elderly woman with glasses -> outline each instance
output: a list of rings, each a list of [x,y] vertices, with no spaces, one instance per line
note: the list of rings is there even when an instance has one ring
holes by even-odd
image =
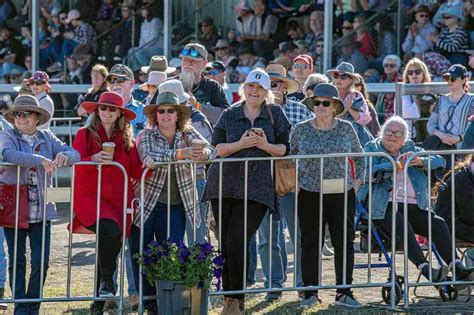
[[[73,149],[61,141],[48,130],[37,129],[39,125],[43,125],[49,121],[50,115],[47,110],[41,107],[37,99],[29,95],[17,96],[13,104],[5,114],[5,118],[14,128],[0,132],[0,152],[5,162],[9,162],[20,166],[20,182],[17,184],[17,168],[9,166],[0,166],[0,184],[13,185],[19,184],[27,186],[27,218],[18,218],[23,228],[15,229],[14,225],[4,228],[5,236],[7,242],[9,259],[9,281],[11,288],[15,287],[14,295],[16,300],[39,298],[41,276],[42,254],[44,254],[44,260],[43,279],[46,279],[48,269],[51,239],[51,221],[57,218],[56,208],[55,204],[46,200],[44,194],[46,187],[52,187],[52,174],[57,167],[68,166],[79,161],[79,154]],[[15,308],[15,314],[39,314],[40,303],[25,303],[17,302]],[[26,248],[27,236],[29,239],[31,255],[30,261],[31,269],[28,286],[26,283]],[[16,251],[16,283],[13,284],[14,255]],[[15,246],[16,232],[18,237],[16,247]],[[42,242],[45,246],[42,253]],[[0,197],[4,197],[3,193]]]
[[[372,202],[372,223],[386,232],[391,237],[395,237],[397,242],[402,243],[404,238],[404,197],[408,203],[408,234],[408,258],[428,280],[430,272],[430,267],[420,246],[416,240],[415,234],[428,237],[428,216],[431,216],[431,230],[432,240],[438,250],[441,257],[449,265],[438,269],[432,269],[432,280],[436,282],[443,281],[448,273],[448,268],[456,270],[457,280],[471,280],[472,269],[467,269],[456,256],[452,257],[452,240],[447,224],[443,219],[432,212],[428,212],[429,207],[428,192],[429,187],[427,177],[424,172],[428,170],[429,159],[432,170],[445,167],[445,161],[440,155],[422,156],[415,156],[407,166],[407,161],[413,154],[425,151],[410,140],[408,126],[404,119],[398,116],[393,116],[384,123],[379,137],[365,145],[364,152],[380,152],[387,153],[395,159],[397,164],[397,169],[395,175],[390,161],[383,157],[372,157],[372,174],[367,174],[365,184],[358,193],[358,200],[367,206],[368,202]],[[392,209],[394,196],[399,210],[395,213],[395,221],[396,233],[392,236]],[[367,200],[369,189],[368,180],[373,180],[372,189],[372,200]],[[404,188],[404,167],[408,169],[407,188],[405,192]],[[366,170],[369,170],[370,159],[366,159]],[[392,189],[394,179],[397,185]]]
[[[350,176],[349,167],[345,168],[344,158],[324,159],[323,182],[320,182],[320,159],[301,159],[299,170],[299,185],[301,189],[297,196],[299,208],[298,212],[301,231],[301,255],[302,275],[304,286],[319,286],[319,261],[323,242],[319,236],[324,234],[325,225],[328,225],[332,243],[334,247],[336,278],[336,285],[351,284],[354,264],[354,251],[353,242],[355,235],[354,225],[355,205],[355,193],[362,182],[364,171],[364,158],[353,158],[355,167],[355,177]],[[292,130],[290,139],[291,155],[305,155],[343,153],[361,153],[362,149],[357,135],[351,123],[336,117],[345,110],[345,105],[339,97],[338,91],[334,85],[322,83],[315,87],[313,96],[309,105],[314,111],[316,117],[296,125]],[[335,303],[352,307],[361,305],[352,294],[351,290],[338,288]],[[301,304],[302,309],[312,307],[320,303],[317,291],[305,291],[305,296]],[[347,221],[344,223],[345,207],[345,196],[347,192]],[[323,199],[323,209],[319,208],[319,202],[321,194]],[[345,240],[342,226],[348,228]],[[319,225],[320,212],[322,212],[322,225]],[[343,256],[347,257],[347,264],[343,265]],[[343,184],[347,175],[347,187]],[[342,278],[346,267],[346,279]]]

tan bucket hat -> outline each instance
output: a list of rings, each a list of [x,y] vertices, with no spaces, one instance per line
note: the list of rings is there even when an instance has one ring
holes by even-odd
[[[145,73],[147,73],[150,71],[156,71],[165,72],[166,74],[170,74],[176,71],[176,68],[168,66],[168,62],[166,57],[164,56],[153,56],[150,60],[149,66],[145,66],[141,67],[141,71]]]
[[[296,92],[297,92],[300,86],[299,82],[293,79],[287,77],[287,72],[284,66],[283,66],[279,64],[269,64],[266,68],[265,70],[268,74],[272,82],[273,81],[282,81],[286,83],[287,85],[287,93],[290,94]]]
[[[14,101],[12,106],[8,109],[4,115],[5,119],[6,120],[13,125],[14,123],[14,112],[25,112],[23,111],[34,112],[39,114],[38,125],[42,125],[47,123],[51,118],[51,116],[47,110],[41,107],[36,97],[29,95],[21,95],[16,97]]]

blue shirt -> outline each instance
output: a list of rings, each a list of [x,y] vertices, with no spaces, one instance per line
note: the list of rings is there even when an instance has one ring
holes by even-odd
[[[136,100],[132,97],[129,102],[125,106],[125,108],[129,109],[135,112],[137,116],[131,123],[133,127],[134,131],[134,138],[136,139],[137,136],[140,131],[143,130],[147,122],[147,118],[144,114],[144,104]]]
[[[0,130],[7,130],[12,129],[12,127],[4,118],[0,113]]]

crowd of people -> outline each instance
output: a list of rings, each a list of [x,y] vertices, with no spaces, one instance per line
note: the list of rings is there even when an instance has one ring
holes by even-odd
[[[97,296],[108,298],[116,294],[117,259],[121,250],[125,251],[129,301],[132,306],[138,304],[139,267],[134,255],[140,252],[140,236],[143,232],[145,246],[152,240],[166,240],[169,220],[171,238],[191,243],[209,240],[209,230],[221,230],[220,248],[224,257],[223,291],[239,291],[255,282],[255,267],[249,269],[245,280],[244,265],[256,266],[259,251],[266,287],[283,288],[287,273],[286,229],[299,254],[296,258],[296,287],[320,285],[319,256],[334,255],[336,285],[351,284],[354,265],[355,216],[356,204],[371,205],[373,224],[398,241],[403,241],[403,201],[408,201],[408,256],[422,274],[435,282],[444,280],[449,271],[455,270],[456,280],[474,280],[474,270],[465,266],[452,252],[451,234],[471,242],[474,163],[471,154],[455,157],[435,155],[411,158],[412,154],[428,150],[474,149],[474,97],[469,90],[470,71],[463,64],[474,66],[474,51],[451,49],[462,38],[465,6],[461,6],[462,15],[457,15],[458,1],[435,7],[407,3],[404,9],[416,17],[403,44],[404,56],[399,57],[390,45],[393,37],[387,21],[377,27],[379,43],[363,25],[370,16],[385,8],[383,0],[371,6],[359,1],[348,11],[343,0],[336,5],[343,36],[358,42],[345,41],[343,52],[348,56],[358,56],[359,60],[341,57],[339,64],[325,73],[321,72],[322,34],[322,4],[318,1],[292,8],[292,2],[255,0],[252,5],[240,1],[235,31],[220,39],[210,17],[201,21],[199,42],[187,43],[173,62],[161,55],[159,39],[155,40],[161,24],[144,9],[141,30],[147,39],[140,53],[121,41],[116,51],[127,52],[129,64],[117,63],[110,67],[92,62],[95,45],[77,40],[78,35],[86,37],[106,29],[113,18],[91,25],[81,20],[84,13],[74,9],[63,15],[67,31],[55,30],[64,37],[54,53],[48,47],[48,67],[58,67],[53,54],[63,55],[71,68],[65,82],[88,82],[77,77],[87,75],[92,87],[77,100],[60,100],[71,103],[84,122],[71,144],[64,143],[48,129],[58,102],[50,96],[52,79],[46,70],[29,73],[5,61],[1,70],[20,74],[18,94],[12,103],[0,101],[0,155],[4,161],[20,165],[20,183],[27,201],[15,251],[15,225],[5,225],[0,234],[7,241],[7,253],[0,252],[0,299],[4,293],[7,255],[11,288],[13,264],[17,260],[15,298],[37,298],[48,272],[52,220],[57,216],[55,205],[44,200],[45,187],[52,187],[52,173],[59,167],[85,161],[102,164],[100,197],[96,185],[100,171],[93,165],[77,166],[74,182],[74,223],[69,227],[73,233],[99,233]],[[344,182],[348,168],[343,158],[325,159],[322,171],[320,159],[302,159],[299,164],[298,191],[276,195],[270,161],[257,161],[216,164],[214,158],[242,158],[341,153],[356,154],[363,152],[386,152],[402,166],[410,159],[407,175],[401,167],[394,172],[388,159],[351,157],[350,174]],[[365,84],[372,81],[420,83],[444,80],[450,92],[440,97],[430,94],[403,97],[401,111],[396,116],[394,92],[369,97]],[[433,241],[447,266],[431,269],[415,236],[428,236],[426,221],[431,216]],[[127,213],[135,196],[134,184],[141,176],[146,168],[144,213]],[[245,294],[225,295],[223,314],[244,314]],[[285,20],[285,31],[292,40],[277,44],[276,36],[282,14],[299,11],[303,18]],[[361,306],[350,289],[339,288],[334,302],[349,307]],[[0,166],[1,187],[16,185],[17,168]],[[321,303],[317,291],[300,291],[301,309],[310,308]],[[39,314],[40,303],[17,303],[15,313]],[[42,13],[47,21],[63,20],[53,1]],[[104,1],[98,15],[113,17],[117,7],[112,1]],[[26,244],[29,237],[31,251],[31,273],[26,287]],[[123,166],[128,176],[128,191],[123,191],[124,180],[120,170],[106,163],[113,161]],[[96,300],[91,307],[92,314],[102,314],[107,303]],[[455,181],[455,231],[452,231],[451,192]],[[396,232],[391,236],[393,199],[397,201]],[[157,313],[156,300],[144,300],[149,314]],[[75,58],[66,58],[68,51],[90,56],[79,63]],[[168,168],[155,165],[184,160],[197,163],[195,171],[191,163],[177,163]],[[266,301],[280,300],[282,292],[267,292]],[[154,287],[144,280],[144,295],[154,295]],[[240,83],[239,94],[232,93],[227,83]],[[32,57],[14,53],[11,57],[25,62]],[[433,187],[429,187],[426,172],[431,166]],[[305,36],[305,14],[313,34]],[[400,195],[406,175],[408,186],[406,196]],[[8,38],[9,28],[3,28],[0,35]],[[244,248],[249,247],[248,261],[244,261]],[[99,197],[101,203],[98,221],[96,205]],[[443,27],[435,41],[436,27]],[[433,24],[424,21],[433,15]],[[316,202],[322,194],[323,206]],[[120,240],[126,235],[125,249]],[[368,200],[370,180],[373,189]],[[43,278],[40,271],[44,255]],[[194,200],[200,205],[194,210]]]
[[[68,166],[80,161],[103,163],[99,218],[96,222],[97,187],[90,183],[97,183],[98,169],[93,166],[81,166],[76,170],[73,233],[99,233],[97,296],[108,297],[116,295],[114,275],[120,250],[126,250],[129,300],[132,305],[138,303],[137,287],[139,272],[137,261],[130,258],[140,251],[140,232],[144,235],[144,243],[166,240],[168,220],[172,239],[202,242],[209,238],[208,229],[220,229],[222,237],[219,241],[224,258],[223,287],[225,291],[243,290],[243,264],[255,265],[257,246],[267,287],[284,287],[287,271],[287,256],[284,235],[287,228],[293,245],[298,244],[296,286],[316,286],[320,284],[318,264],[321,254],[335,256],[336,285],[351,284],[354,264],[354,216],[357,203],[365,205],[372,201],[372,222],[391,236],[392,193],[402,209],[403,197],[399,195],[405,175],[402,167],[392,174],[391,164],[383,157],[369,159],[351,158],[351,175],[344,186],[344,177],[348,170],[343,157],[324,161],[323,182],[319,182],[320,160],[301,159],[299,170],[299,191],[276,196],[269,161],[248,162],[248,182],[244,183],[245,163],[212,164],[214,158],[239,158],[340,153],[385,152],[402,165],[413,154],[424,150],[474,148],[474,97],[469,92],[467,68],[459,64],[452,65],[443,75],[450,92],[438,99],[431,95],[404,98],[401,116],[393,115],[379,116],[367,95],[364,77],[355,71],[353,64],[343,62],[325,74],[315,72],[312,57],[306,54],[295,56],[291,67],[296,78],[291,78],[283,65],[273,64],[250,71],[241,86],[238,97],[226,94],[226,64],[219,60],[209,61],[209,53],[203,45],[190,42],[180,52],[181,68],[169,67],[167,57],[156,55],[140,70],[147,74],[138,84],[132,69],[121,63],[110,68],[97,64],[91,68],[92,87],[80,100],[77,111],[84,116],[85,126],[78,131],[70,147],[49,131],[49,122],[54,113],[54,102],[49,96],[50,86],[48,73],[40,71],[33,73],[24,83],[13,103],[5,108],[1,117],[0,152],[5,161],[21,165],[20,184],[25,185],[29,203],[24,220],[27,226],[19,235],[18,263],[15,298],[37,298],[39,293],[41,247],[42,223],[46,219],[44,276],[46,276],[51,243],[50,224],[56,217],[54,204],[44,202],[44,187],[52,186],[51,175],[57,167]],[[458,281],[474,279],[473,271],[452,255],[450,202],[451,176],[466,184],[457,185],[455,215],[458,228],[472,222],[472,193],[463,194],[463,189],[471,190],[474,165],[470,153],[461,160],[437,155],[413,158],[408,167],[409,241],[409,258],[427,279],[431,273],[433,281],[442,281],[448,272],[455,269]],[[429,235],[425,221],[431,215],[433,241],[446,263],[446,267],[430,269],[416,237]],[[401,77],[408,83],[430,82],[432,75],[424,62],[416,57],[409,60]],[[132,181],[139,180],[146,167],[144,213],[133,216],[124,212],[122,195],[128,208],[135,197]],[[436,212],[428,213],[428,184],[425,172],[428,166],[440,176],[432,194],[436,199]],[[224,314],[244,313],[244,295],[225,295]],[[336,304],[352,307],[361,305],[350,289],[337,289]],[[4,230],[8,251],[8,269],[11,279],[14,251],[14,227],[8,226]],[[316,291],[300,291],[301,308],[313,307],[321,302]],[[30,285],[25,287],[25,243],[28,236],[32,250]],[[16,168],[1,167],[1,183],[16,184]],[[123,191],[123,178],[119,169],[106,165],[110,160],[123,165],[128,177],[129,192]],[[170,162],[189,159],[197,164],[195,175],[191,164],[176,164],[170,169],[156,166],[156,162]],[[40,303],[16,303],[15,309],[37,313]],[[403,215],[401,210],[396,215],[396,240],[402,241]],[[104,311],[104,301],[92,303],[93,314]],[[269,292],[265,297],[268,302],[280,299],[282,292]],[[156,300],[146,300],[145,305],[151,314],[156,310]],[[373,185],[372,200],[367,200],[370,178],[378,178]],[[154,295],[154,288],[145,280],[144,295]],[[246,281],[250,286],[254,281],[254,268],[249,268]],[[244,239],[250,249],[247,262],[243,261]],[[389,56],[386,62],[396,65],[398,56]],[[121,248],[121,235],[127,235],[126,248]],[[269,264],[268,247],[272,247],[271,272]],[[472,239],[467,233],[456,231],[456,235]],[[323,237],[332,242],[325,244],[326,252],[322,251]],[[298,198],[297,219],[295,223],[295,198]],[[323,208],[313,201],[323,197]],[[346,217],[345,234],[340,227]],[[194,211],[194,200],[199,200],[199,207]],[[419,121],[421,117],[429,117],[428,122]],[[220,176],[226,184],[219,187]],[[398,187],[391,189],[395,178]],[[168,203],[172,210],[168,218]],[[321,212],[322,226],[318,224]],[[247,207],[247,223],[244,212]]]

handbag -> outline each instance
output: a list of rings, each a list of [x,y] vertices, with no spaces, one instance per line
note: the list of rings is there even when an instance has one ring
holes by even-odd
[[[322,192],[324,194],[337,194],[344,193],[344,178],[339,178],[337,179],[323,179]]]
[[[15,228],[16,215],[16,197],[17,185],[0,184],[0,226],[11,228]],[[18,222],[18,229],[28,229],[29,225],[29,208],[28,185],[24,184],[19,187],[20,192],[19,199]]]
[[[285,195],[295,189],[296,183],[296,166],[293,160],[288,159],[286,160],[274,160],[274,173],[275,189],[275,193],[280,196]],[[273,128],[274,124],[273,116],[271,110],[270,105],[266,106]]]

